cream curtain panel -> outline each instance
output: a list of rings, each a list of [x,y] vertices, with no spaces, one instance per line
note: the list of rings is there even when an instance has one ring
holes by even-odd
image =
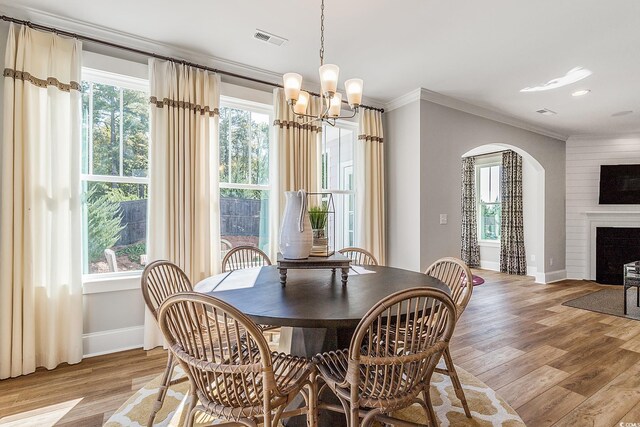
[[[357,245],[371,252],[381,264],[385,266],[386,260],[385,197],[383,132],[382,113],[378,111],[363,108],[360,113],[358,136],[355,153],[356,159],[356,210],[358,218],[356,228]]]
[[[218,272],[220,248],[218,169],[218,136],[219,94],[220,81],[218,75],[207,71],[167,61],[149,59],[150,76],[151,126],[149,204],[149,260],[167,259],[182,267],[193,283]],[[144,347],[148,349],[162,344],[161,335],[148,311],[145,320],[145,332]]]
[[[277,88],[274,93],[275,118],[274,122],[275,134],[275,156],[276,161],[272,178],[277,183],[273,188],[277,189],[278,194],[271,198],[270,215],[277,221],[270,221],[272,241],[269,256],[274,260],[278,249],[279,231],[280,221],[284,207],[284,192],[304,189],[310,192],[317,192],[321,190],[320,173],[320,138],[322,130],[321,124],[317,121],[303,125],[305,120],[297,119],[287,103],[283,89]],[[311,96],[307,113],[317,115],[321,110],[321,101],[319,97]]]
[[[38,367],[54,368],[62,362],[77,363],[82,359],[82,289],[80,153],[81,109],[80,99],[81,45],[78,41],[12,24],[8,34],[4,74],[4,112],[3,116],[0,229],[0,379],[31,373]]]

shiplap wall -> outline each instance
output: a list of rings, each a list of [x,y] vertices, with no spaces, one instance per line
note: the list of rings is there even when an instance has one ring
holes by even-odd
[[[586,212],[606,212],[639,211],[640,205],[599,205],[598,201],[600,165],[640,163],[640,135],[606,138],[590,138],[570,137],[566,143],[566,268],[568,278],[585,279],[590,279],[589,264],[590,255],[588,221]]]

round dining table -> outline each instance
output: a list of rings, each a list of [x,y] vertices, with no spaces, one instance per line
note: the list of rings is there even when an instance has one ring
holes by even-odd
[[[289,270],[286,287],[281,286],[277,265],[232,271],[210,277],[196,284],[195,291],[214,296],[234,306],[258,324],[282,327],[278,350],[294,355],[310,357],[320,352],[348,347],[354,330],[369,309],[383,298],[397,291],[414,287],[425,287],[434,288],[450,294],[449,288],[439,280],[419,272],[383,266],[351,266],[349,273],[348,283],[342,286],[341,275],[327,270]]]

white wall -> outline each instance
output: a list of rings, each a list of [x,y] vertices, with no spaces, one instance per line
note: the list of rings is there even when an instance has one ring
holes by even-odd
[[[415,102],[383,114],[385,136],[384,147],[385,153],[387,216],[387,264],[396,267],[419,271],[421,270],[420,245],[421,216],[418,204],[422,199],[421,194],[420,139],[420,113],[419,104]]]
[[[586,212],[640,212],[640,205],[598,205],[600,165],[640,163],[640,135],[631,136],[617,137],[586,138],[574,137],[568,139],[566,145],[566,225],[567,235],[566,252],[567,274],[569,278],[584,279],[595,279],[590,270],[590,239],[588,225],[589,219]],[[618,218],[621,214],[615,214]]]

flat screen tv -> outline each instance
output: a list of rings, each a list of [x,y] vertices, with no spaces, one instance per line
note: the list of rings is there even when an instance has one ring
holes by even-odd
[[[600,176],[599,199],[599,204],[640,204],[640,164],[626,164],[624,165],[601,165]]]

